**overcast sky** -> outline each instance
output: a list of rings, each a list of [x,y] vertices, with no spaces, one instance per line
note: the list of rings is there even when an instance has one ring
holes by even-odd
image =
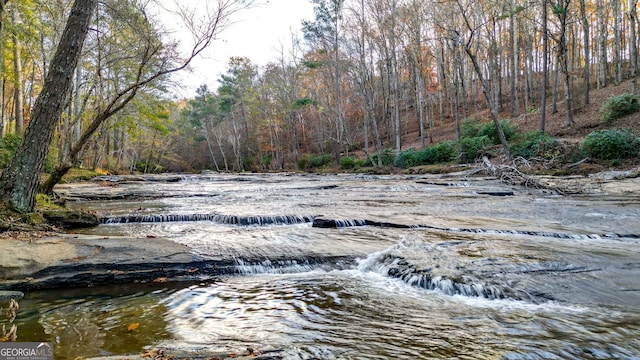
[[[313,20],[313,4],[308,0],[257,0],[256,6],[238,13],[233,16],[234,23],[220,34],[219,39],[212,44],[200,57],[192,63],[192,72],[183,72],[175,77],[186,87],[180,92],[179,97],[191,97],[195,95],[195,91],[199,85],[206,84],[214,90],[217,86],[217,78],[225,72],[229,58],[237,56],[249,58],[252,62],[260,66],[264,66],[270,61],[276,60],[280,54],[282,44],[286,48],[290,48],[292,31],[302,38],[301,23],[304,19]]]

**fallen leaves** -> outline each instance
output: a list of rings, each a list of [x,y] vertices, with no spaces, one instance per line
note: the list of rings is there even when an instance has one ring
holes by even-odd
[[[175,358],[171,355],[167,355],[163,349],[151,349],[153,350],[148,350],[141,354],[140,356],[143,358],[149,358],[155,360],[172,360]]]
[[[134,323],[130,324],[127,328],[128,331],[134,331],[138,329],[140,325],[139,323]]]

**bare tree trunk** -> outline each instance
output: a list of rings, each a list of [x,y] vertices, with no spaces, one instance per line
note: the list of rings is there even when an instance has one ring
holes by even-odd
[[[638,93],[637,74],[638,76],[638,58],[637,39],[636,30],[637,12],[637,8],[638,0],[629,0],[629,8],[630,30],[630,51],[631,71],[631,75],[633,79],[633,94],[637,95]]]
[[[216,141],[218,145],[219,149],[220,152],[223,158],[223,162],[225,167],[225,171],[229,172],[229,166],[225,151],[224,152],[224,147],[221,139],[222,135],[221,131],[219,131],[215,134]]]
[[[213,153],[212,143],[209,130],[205,123],[204,125],[203,123],[203,130],[205,135],[205,139],[207,143],[207,147],[211,158],[213,162],[217,172],[220,172],[220,168],[216,159],[214,152]]]
[[[4,137],[5,120],[4,113],[4,85],[3,70],[3,66],[0,66],[0,140]],[[3,53],[1,50],[3,42],[4,28],[3,30],[4,19],[3,21],[4,13],[4,8],[8,0],[0,0],[0,64],[4,63]]]
[[[14,87],[14,110],[15,130],[17,134],[22,134],[24,131],[24,118],[23,114],[24,108],[23,81],[22,74],[23,76],[21,50],[21,43],[16,31],[12,36],[13,52],[13,58],[15,82]],[[17,27],[19,20],[16,8],[11,13],[13,25]]]
[[[344,142],[345,130],[345,125],[342,117],[341,100],[341,72],[339,54],[339,17],[336,13],[334,27],[333,49],[334,57],[334,73],[335,81],[334,85],[335,101],[335,111],[337,131],[336,148],[336,161],[338,165],[340,162],[340,149]]]
[[[542,11],[543,21],[543,30],[542,34],[543,40],[543,52],[542,56],[543,60],[542,69],[541,100],[540,113],[540,131],[544,133],[546,125],[546,106],[547,98],[548,76],[548,17],[547,0],[543,0],[543,7]]]
[[[587,16],[585,0],[580,0],[580,10],[582,26],[583,30],[584,62],[584,75],[583,75],[585,84],[584,85],[584,105],[587,106],[590,104],[590,48],[589,44],[590,38],[590,30]]]
[[[558,46],[558,58],[564,78],[564,83],[565,103],[567,114],[565,125],[568,126],[573,126],[573,115],[571,91],[571,86],[569,68],[569,58],[567,40],[567,29],[568,21],[567,23],[570,0],[562,0],[562,9],[556,8],[555,12],[560,22],[560,33],[557,40]]]
[[[526,35],[526,49],[525,51],[527,55],[526,74],[526,84],[525,88],[527,93],[528,103],[525,108],[527,112],[533,107],[535,107],[535,102],[534,79],[533,80],[534,69],[533,71],[534,62],[533,41],[534,43],[533,35]]]
[[[418,122],[420,139],[422,148],[426,146],[425,133],[425,111],[424,106],[425,102],[424,97],[425,87],[424,83],[423,70],[422,45],[421,36],[421,29],[419,25],[415,30],[416,32],[416,42],[414,51],[415,63],[416,84],[417,98]]]
[[[510,35],[511,55],[510,60],[511,68],[510,66],[511,80],[511,113],[512,117],[516,117],[520,115],[520,110],[518,98],[518,44],[516,15],[516,11],[515,0],[511,0],[510,28],[509,37]]]
[[[360,3],[360,22],[361,20],[360,29],[361,29],[359,41],[360,41],[359,47],[360,73],[359,71],[360,79],[360,87],[362,94],[362,102],[364,134],[365,154],[368,159],[370,155],[369,144],[369,126],[370,120],[368,108],[368,101],[369,96],[368,91],[368,87],[366,55],[366,26],[365,1],[361,0]]]
[[[392,73],[393,79],[392,78],[394,97],[394,117],[396,150],[399,155],[402,149],[401,118],[400,115],[400,107],[399,80],[396,43],[396,4],[396,0],[392,0],[392,22],[390,34],[391,48]]]
[[[89,23],[98,3],[98,0],[75,0],[64,31],[51,64],[51,68],[33,109],[31,121],[26,131],[23,141],[20,145],[15,156],[0,178],[0,189],[3,199],[10,208],[23,213],[33,211],[41,172],[45,164],[47,152],[53,136],[54,129],[60,118],[74,71],[80,57],[84,41],[89,29]]]
[[[558,112],[557,103],[558,99],[559,77],[561,65],[561,55],[558,51],[555,56],[554,78],[553,82],[552,95],[552,113],[554,114]]]
[[[490,91],[490,86],[484,77],[476,57],[472,52],[468,45],[464,48],[467,54],[471,60],[473,64],[476,74],[481,82],[484,95],[490,109],[491,114],[499,136],[500,141],[503,147],[508,158],[510,159],[511,155],[509,147],[501,125],[499,119],[498,110],[497,106],[493,101]]]
[[[454,104],[455,125],[456,131],[456,139],[459,140],[461,139],[461,122],[459,109],[460,103],[459,99],[460,97],[460,78],[459,71],[456,69],[462,66],[462,62],[460,58],[459,46],[457,42],[451,41],[454,54],[453,69]]]
[[[464,7],[460,2],[460,0],[455,0],[466,25],[471,34],[464,45],[465,51],[471,61],[478,79],[481,83],[484,96],[489,107],[494,124],[498,133],[499,138],[508,159],[511,159],[511,153],[503,130],[499,118],[498,108],[493,99],[491,92],[490,84],[483,75],[482,70],[475,54],[471,48],[473,37],[476,30],[472,27]],[[459,35],[455,35],[456,42],[460,41]]]
[[[621,2],[620,0],[612,0],[613,7],[614,27],[613,26],[614,34],[614,53],[615,75],[615,84],[618,85],[622,82],[622,77],[621,42],[622,21]]]
[[[596,6],[597,10],[598,24],[598,44],[599,59],[598,74],[599,72],[598,81],[598,89],[603,88],[607,86],[607,30],[606,26],[607,16],[605,13],[605,9],[604,7],[603,0],[597,0]]]

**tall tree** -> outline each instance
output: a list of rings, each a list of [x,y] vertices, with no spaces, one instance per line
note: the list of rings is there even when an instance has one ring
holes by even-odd
[[[584,87],[584,105],[587,106],[590,104],[590,51],[591,53],[590,44],[590,29],[588,20],[587,16],[587,12],[585,0],[579,0],[580,10],[580,14],[583,31],[584,61],[584,70],[583,75],[585,84]]]
[[[184,57],[180,57],[177,43],[167,45],[163,43],[161,34],[149,17],[146,2],[129,5],[125,4],[118,14],[122,26],[132,29],[133,40],[138,42],[131,45],[132,49],[121,49],[126,55],[116,54],[116,62],[126,61],[122,72],[129,76],[121,80],[117,75],[108,86],[110,93],[103,93],[104,101],[98,101],[93,117],[79,139],[71,148],[65,160],[60,163],[41,186],[41,192],[52,193],[53,188],[72,167],[76,165],[84,148],[105,122],[128,105],[144,89],[152,88],[159,81],[169,75],[185,69],[201,52],[209,46],[222,29],[228,26],[231,15],[249,5],[251,1],[241,0],[218,0],[216,8],[204,15],[205,21],[200,20],[203,14],[196,14],[194,10],[182,9],[180,15],[185,25],[190,31],[193,38],[190,49]],[[100,66],[97,77],[102,78]]]
[[[622,42],[622,20],[621,1],[619,0],[612,1],[612,7],[614,22],[613,30],[614,36],[614,52],[613,61],[615,65],[615,84],[617,85],[622,82]]]
[[[4,61],[2,48],[4,31],[4,16],[6,4],[8,3],[8,0],[0,0],[0,138],[4,137],[5,120],[4,115],[4,86],[3,65]]]
[[[509,9],[510,31],[509,29],[510,48],[511,54],[509,64],[510,62],[511,88],[511,113],[512,117],[516,117],[520,115],[520,110],[518,96],[518,71],[517,67],[519,62],[518,49],[517,19],[516,18],[517,13],[524,9],[521,7],[517,7],[515,0],[511,0]]]
[[[13,24],[14,30],[11,37],[13,49],[14,93],[14,110],[15,132],[18,134],[22,134],[24,130],[24,104],[23,81],[23,75],[22,58],[21,54],[22,48],[21,42],[18,33],[18,28],[19,18],[18,9],[14,9],[11,12],[11,19]]]
[[[315,21],[303,21],[303,30],[305,38],[312,42],[319,42],[325,51],[330,50],[333,57],[333,71],[332,78],[333,82],[334,102],[335,129],[336,133],[335,143],[336,143],[335,149],[336,157],[339,163],[340,150],[345,134],[345,128],[341,105],[341,87],[340,42],[341,31],[340,24],[344,0],[311,0],[314,4]]]
[[[498,111],[498,106],[494,101],[490,85],[483,73],[477,56],[472,45],[479,29],[478,25],[473,25],[471,17],[473,14],[468,13],[468,8],[462,4],[462,0],[455,0],[459,11],[468,33],[466,41],[458,31],[454,30],[452,33],[454,40],[462,43],[465,51],[471,61],[476,74],[481,83],[483,94],[487,103],[501,143],[508,158],[511,158],[510,150],[504,132],[500,123]]]
[[[541,92],[540,121],[540,131],[544,133],[546,126],[546,107],[547,99],[548,77],[548,29],[548,7],[547,0],[542,0],[542,19],[543,23],[542,36],[543,41],[542,62],[542,77]]]
[[[42,90],[36,101],[32,114],[31,121],[28,126],[23,140],[8,167],[4,170],[0,179],[0,194],[6,205],[19,212],[29,212],[33,210],[41,172],[44,166],[48,148],[53,136],[54,129],[60,118],[67,94],[72,82],[73,74],[80,57],[84,41],[87,35],[91,18],[98,4],[98,0],[75,0],[61,39]]]
[[[638,0],[629,0],[628,7],[629,5],[630,33],[630,51],[631,71],[631,75],[633,78],[633,95],[638,93],[637,75],[638,77],[638,41],[636,33],[637,13]]]
[[[598,22],[598,52],[599,56],[598,65],[598,87],[599,89],[607,86],[608,71],[607,48],[607,42],[608,36],[607,23],[608,11],[606,11],[604,4],[604,0],[596,0],[596,10]]]
[[[569,51],[567,37],[568,39],[568,30],[569,6],[572,0],[560,0],[553,4],[553,13],[557,16],[559,24],[559,33],[555,35],[555,40],[558,46],[557,55],[557,59],[559,64],[559,68],[563,74],[566,112],[567,112],[565,126],[573,126],[573,115],[571,85],[569,69]]]

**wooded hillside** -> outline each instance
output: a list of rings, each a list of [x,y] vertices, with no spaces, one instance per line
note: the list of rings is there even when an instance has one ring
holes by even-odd
[[[215,84],[203,84],[191,99],[177,100],[171,98],[172,81],[166,69],[178,66],[170,55],[175,43],[169,43],[140,0],[109,0],[100,5],[49,153],[48,171],[60,164],[97,168],[112,172],[195,171],[205,169],[224,171],[274,171],[307,168],[320,164],[340,164],[347,158],[362,165],[380,166],[409,148],[424,149],[446,140],[461,141],[469,124],[490,122],[495,126],[505,119],[519,131],[542,130],[553,136],[583,137],[600,123],[603,127],[620,125],[601,120],[600,106],[610,95],[637,94],[637,0],[535,0],[531,1],[409,0],[315,0],[315,19],[301,24],[300,34],[293,34],[292,49],[261,68],[244,58],[230,58],[227,73]],[[70,1],[2,1],[2,74],[0,126],[4,150],[15,145],[27,124],[70,7]],[[118,105],[123,98],[113,96],[156,73],[161,74],[136,90],[134,97],[92,130],[91,139],[80,145],[81,135],[91,128],[93,119],[115,98]],[[496,143],[510,149],[514,141],[506,135],[476,146],[487,147]],[[458,142],[456,155],[447,160],[474,161]],[[637,117],[623,126],[637,125]],[[168,56],[154,58],[149,51]]]

